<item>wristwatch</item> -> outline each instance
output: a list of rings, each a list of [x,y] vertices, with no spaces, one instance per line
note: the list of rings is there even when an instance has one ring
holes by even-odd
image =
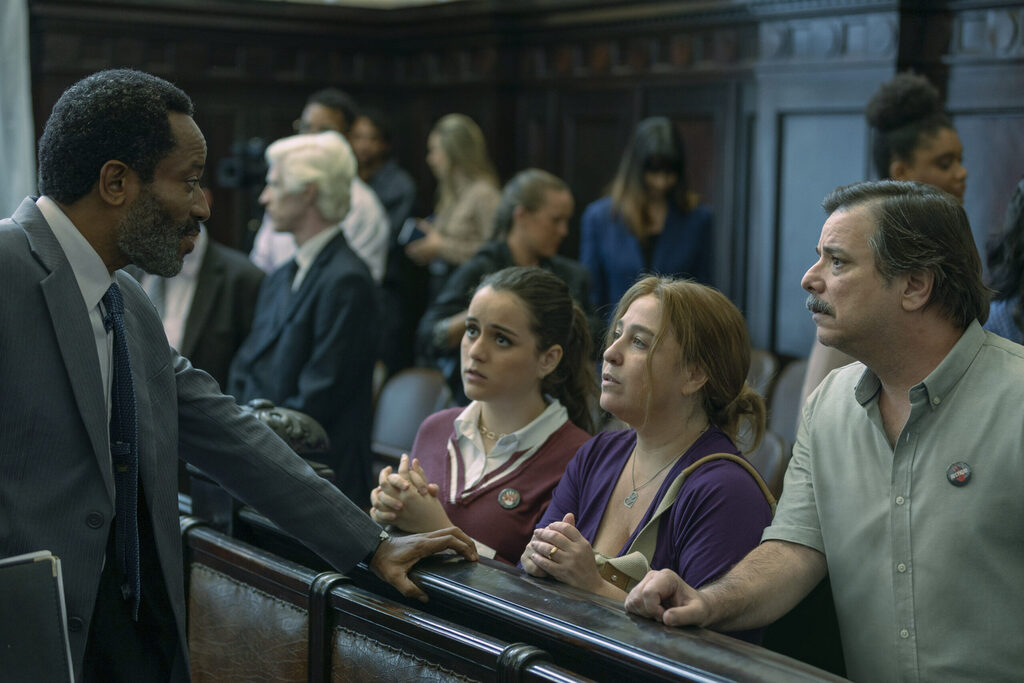
[[[382,528],[378,536],[378,545],[372,550],[368,554],[363,561],[369,567],[381,544],[388,541],[391,537],[391,536],[386,530]]]

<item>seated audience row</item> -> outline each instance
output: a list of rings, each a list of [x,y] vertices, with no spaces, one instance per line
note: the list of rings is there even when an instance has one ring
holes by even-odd
[[[603,432],[587,442],[591,416],[585,401],[594,372],[588,367],[589,335],[583,314],[570,298],[564,281],[539,268],[511,267],[485,277],[463,317],[461,376],[471,406],[444,411],[426,419],[417,436],[412,461],[404,455],[396,473],[385,467],[372,497],[374,519],[408,531],[429,531],[457,525],[473,537],[482,552],[510,562],[520,556],[525,570],[620,600],[650,567],[675,569],[699,585],[718,577],[754,547],[772,516],[759,476],[745,464],[735,442],[742,426],[749,426],[756,444],[764,430],[765,411],[762,399],[744,382],[750,365],[750,345],[742,315],[724,295],[697,283],[649,277],[630,287],[617,309],[604,357],[600,407],[635,428],[620,432]],[[635,550],[631,584],[611,577],[631,574],[613,559]]]

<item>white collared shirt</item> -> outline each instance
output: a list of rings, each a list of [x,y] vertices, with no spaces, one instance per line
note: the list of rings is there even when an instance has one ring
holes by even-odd
[[[150,274],[144,276],[142,284],[150,298],[155,301],[154,293],[159,281],[163,280],[164,293],[161,313],[163,325],[169,344],[176,349],[181,349],[186,323],[194,298],[198,281],[198,277],[207,248],[209,239],[206,227],[202,226],[192,252],[185,257],[181,272],[172,278],[164,278]]]
[[[387,213],[374,191],[363,181],[356,176],[352,182],[349,212],[340,224],[349,246],[366,264],[375,283],[380,284],[384,274],[390,237],[390,230]],[[274,231],[273,220],[265,213],[249,256],[251,261],[269,274],[288,261],[296,254],[296,246],[292,234]]]
[[[547,439],[568,420],[567,410],[558,400],[550,396],[544,396],[548,404],[545,410],[531,422],[515,432],[502,436],[495,444],[490,453],[485,453],[483,442],[479,429],[479,419],[483,404],[474,400],[454,421],[454,430],[456,434],[458,449],[462,456],[462,467],[456,467],[454,461],[449,469],[452,478],[448,485],[452,503],[460,490],[464,497],[478,487],[486,485],[489,481],[488,475],[500,469],[497,476],[504,476],[527,461]],[[460,469],[464,474],[464,482],[458,482],[457,478]],[[449,442],[449,458],[455,458],[454,450]],[[515,462],[508,463],[515,456]]]
[[[71,267],[90,318],[99,364],[109,423],[111,407],[111,376],[113,345],[113,336],[106,331],[103,324],[102,298],[114,280],[99,255],[54,200],[42,195],[35,203],[51,228]]]
[[[341,227],[336,225],[320,232],[305,242],[296,252],[294,258],[298,267],[291,286],[293,292],[298,291],[313,263],[329,242],[341,232]]]

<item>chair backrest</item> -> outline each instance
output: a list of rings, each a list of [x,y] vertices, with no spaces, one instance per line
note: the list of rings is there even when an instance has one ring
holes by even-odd
[[[769,413],[768,428],[783,438],[789,446],[794,443],[801,407],[799,402],[808,363],[806,359],[792,361],[783,368],[773,389],[768,403]]]
[[[375,458],[385,464],[397,463],[402,453],[408,453],[411,449],[419,426],[426,417],[451,405],[451,392],[442,373],[435,368],[407,368],[397,373],[384,384],[377,402],[371,434],[371,450]]]
[[[771,351],[760,349],[751,349],[751,363],[746,380],[754,390],[766,399],[779,368],[779,358]]]
[[[785,471],[789,461],[790,447],[781,436],[771,431],[766,431],[761,443],[756,450],[745,454],[746,459],[757,469],[777,500],[781,494]]]

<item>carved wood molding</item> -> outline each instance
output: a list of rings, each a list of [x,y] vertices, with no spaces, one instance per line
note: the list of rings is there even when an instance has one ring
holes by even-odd
[[[1024,6],[980,9],[966,9],[955,14],[953,22],[953,37],[950,44],[948,61],[952,62],[983,61],[1021,61],[1024,57]]]

